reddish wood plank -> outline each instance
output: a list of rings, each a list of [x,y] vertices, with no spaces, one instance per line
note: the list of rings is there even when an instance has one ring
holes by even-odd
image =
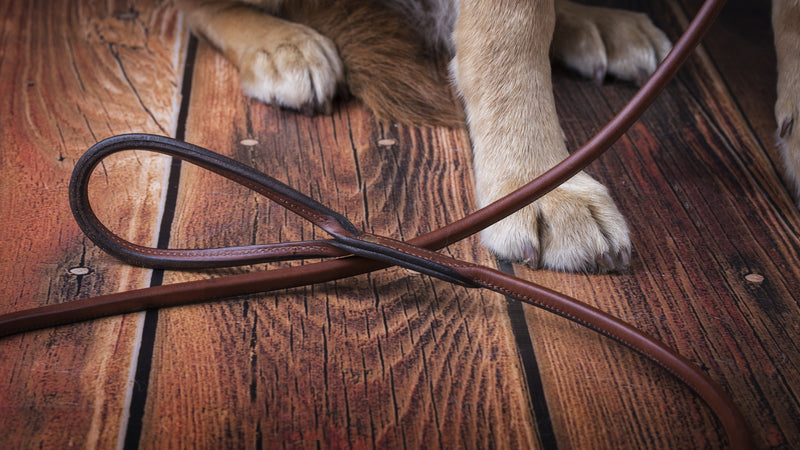
[[[634,261],[630,274],[604,277],[533,272],[518,267],[518,272],[590,303],[650,332],[709,371],[731,394],[746,415],[759,447],[795,447],[800,444],[798,394],[799,379],[796,317],[800,277],[797,266],[800,243],[797,232],[800,218],[774,165],[771,144],[757,138],[751,125],[772,119],[746,117],[712,60],[703,52],[693,57],[645,117],[590,170],[606,181],[630,222],[634,243]],[[619,346],[568,325],[562,320],[530,310],[528,317],[560,446],[579,448],[693,448],[724,445],[707,409],[676,382]],[[575,145],[583,142],[621,108],[635,89],[613,83],[598,89],[567,75],[556,79],[557,98],[566,133]],[[649,9],[673,37],[685,23],[683,10],[674,2],[642,5],[640,9]],[[750,281],[755,274],[765,277],[761,282]]]
[[[331,445],[535,445],[535,431],[504,303],[494,295],[473,293],[395,269],[340,282],[161,313],[142,438],[143,445],[257,446],[259,442],[312,446],[319,440]],[[746,413],[761,447],[799,446],[797,315],[798,214],[780,182],[771,143],[771,98],[746,93],[760,71],[730,75],[735,59],[763,61],[763,54],[732,38],[736,23],[710,38],[711,57],[696,57],[649,114],[591,171],[607,182],[630,219],[637,253],[632,272],[617,276],[566,275],[517,269],[521,274],[588,301],[649,331],[703,366],[730,391]],[[146,285],[149,272],[127,268],[102,255],[80,236],[67,211],[64,191],[72,163],[94,140],[125,131],[173,132],[183,34],[169,5],[66,3],[0,5],[4,20],[0,66],[2,106],[0,201],[3,311]],[[189,129],[190,139],[255,165],[339,210],[370,230],[406,239],[461,216],[472,204],[468,141],[463,131],[419,130],[377,125],[357,107],[348,104],[330,118],[307,119],[242,100],[233,69],[205,48],[201,52]],[[619,346],[549,315],[526,310],[559,445],[566,447],[667,448],[721,445],[708,410],[673,379]],[[135,315],[24,335],[1,341],[0,427],[9,446],[118,445],[126,422],[133,348],[142,325]],[[259,198],[188,168],[184,172],[173,245],[208,245],[317,237],[317,231]],[[163,159],[139,152],[106,164],[94,187],[103,214],[117,232],[143,243],[152,243],[164,173]],[[579,144],[619,109],[634,88],[618,84],[597,88],[562,73],[555,84],[568,137]],[[618,2],[648,8],[673,35],[680,24],[672,3]],[[488,262],[474,240],[447,250],[466,259]],[[170,274],[171,282],[209,274]],[[91,273],[77,276],[67,270],[87,266]],[[731,54],[716,57],[728,45],[739,45]],[[241,145],[243,138],[256,139],[256,146]]]
[[[67,203],[67,184],[74,162],[89,145],[112,134],[135,131],[168,132],[174,129],[179,93],[184,33],[172,7],[154,2],[117,2],[4,2],[0,7],[3,22],[0,55],[0,117],[2,121],[0,161],[0,311],[6,312],[147,285],[150,271],[136,270],[112,261],[83,237],[71,217]],[[139,317],[118,317],[7,338],[0,342],[0,425],[4,447],[18,448],[82,446],[87,447],[116,447],[124,429],[134,351],[141,325]],[[132,154],[106,163],[91,190],[109,225],[123,235],[144,242],[153,242],[165,168],[163,158]]]

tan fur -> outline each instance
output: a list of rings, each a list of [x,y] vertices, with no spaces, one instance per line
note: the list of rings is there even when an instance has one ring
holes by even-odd
[[[556,22],[552,50],[553,57],[585,76],[600,82],[609,73],[620,79],[632,81],[642,84],[672,49],[667,38],[662,31],[655,27],[646,15],[617,9],[584,6],[570,1],[556,1]]]
[[[249,95],[266,102],[297,109],[312,109],[326,112],[330,110],[330,102],[344,80],[344,69],[334,43],[311,28],[276,17],[248,4],[226,1],[207,1],[199,2],[183,1],[181,5],[189,25],[193,32],[209,41],[240,69],[243,90]],[[275,0],[262,2],[260,6],[271,12],[278,12],[283,2]]]
[[[550,77],[549,48],[555,22],[554,4],[542,1],[462,0],[459,19],[455,30],[456,56],[453,67],[457,83],[464,97],[475,159],[478,200],[483,206],[516,189],[553,166],[568,154],[556,113]],[[624,266],[628,261],[630,249],[627,226],[603,186],[581,173],[539,201],[486,230],[482,237],[487,246],[503,257],[561,270],[612,269]],[[502,80],[489,82],[497,72],[503,74]]]
[[[421,40],[396,13],[364,0],[311,1],[253,0],[247,2],[183,0],[180,5],[193,32],[209,41],[237,66],[241,72],[243,88],[247,94],[266,102],[304,111],[330,113],[332,98],[346,85],[350,93],[366,104],[378,118],[418,125],[456,126],[464,121],[461,109],[450,87],[443,62],[427,54]],[[276,89],[263,88],[271,83]]]
[[[332,98],[345,85],[381,118],[416,123],[453,125],[463,119],[443,79],[440,61],[427,58],[426,48],[455,50],[449,70],[461,97],[473,144],[478,200],[483,206],[516,189],[553,166],[568,154],[556,113],[550,77],[550,56],[590,78],[601,80],[608,75],[642,83],[671,48],[668,39],[644,15],[610,9],[583,6],[567,0],[460,0],[453,41],[435,42],[443,24],[453,24],[454,17],[415,17],[413,27],[403,17],[427,11],[454,12],[447,0],[252,0],[248,2],[183,0],[188,26],[220,49],[241,70],[243,91],[264,101],[307,111],[329,112]],[[526,261],[531,265],[563,270],[615,270],[627,267],[631,258],[628,228],[605,188],[582,172],[546,196],[483,232],[483,242],[501,258]],[[800,13],[800,0],[775,0],[775,22],[780,74],[777,110],[787,168],[796,183],[800,172],[800,126],[793,126],[797,116],[800,40],[797,36]],[[425,23],[437,23],[437,29],[422,39],[411,31]]]
[[[800,115],[800,0],[773,0],[773,24],[778,65],[777,100],[775,107],[775,114],[778,127],[778,140],[782,153],[787,177],[792,185],[800,202],[800,124],[797,119]]]

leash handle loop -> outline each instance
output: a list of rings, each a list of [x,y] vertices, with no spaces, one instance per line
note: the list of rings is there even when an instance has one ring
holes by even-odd
[[[78,160],[72,174],[69,189],[70,206],[76,221],[87,237],[109,254],[130,264],[146,267],[168,269],[190,269],[223,267],[273,261],[344,256],[352,254],[417,271],[460,285],[472,287],[476,285],[449,267],[436,263],[433,259],[419,254],[416,247],[401,242],[362,233],[345,217],[306,195],[263,173],[227,157],[198,146],[162,136],[143,134],[127,134],[109,138],[94,145]],[[141,246],[122,239],[105,227],[92,210],[88,190],[91,174],[104,158],[119,152],[138,149],[157,152],[195,164],[265,196],[327,231],[335,239],[203,249],[160,249]],[[382,245],[390,242],[394,245]]]
[[[218,174],[265,196],[313,223],[334,236],[356,236],[360,234],[349,220],[318,202],[269,176],[229,158],[195,145],[160,136],[145,134],[126,134],[112,137],[95,144],[78,160],[71,176],[69,188],[69,203],[76,221],[85,234],[103,250],[128,264],[153,268],[174,269],[191,269],[225,267],[263,262],[318,257],[343,256],[347,254],[321,241],[307,241],[205,249],[159,249],[141,246],[127,241],[116,235],[103,225],[92,209],[89,197],[89,180],[94,170],[103,159],[116,153],[131,150],[148,150],[184,160]]]

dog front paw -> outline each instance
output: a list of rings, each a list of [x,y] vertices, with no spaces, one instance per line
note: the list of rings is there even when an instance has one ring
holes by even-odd
[[[551,50],[554,58],[584,76],[600,82],[608,75],[624,80],[642,84],[655,70],[671,49],[671,43],[664,33],[654,25],[645,14],[616,9],[580,5],[569,1],[556,1],[556,23]]]
[[[596,272],[602,273],[626,270],[630,264],[631,247],[628,228],[625,221],[604,186],[584,173],[580,173],[536,202],[483,231],[482,236],[483,243],[502,259],[525,263],[532,267],[563,271]]]
[[[344,83],[344,69],[335,45],[330,39],[303,25],[297,24],[286,24],[287,29],[276,40],[274,35],[259,41],[242,54],[239,63],[242,79],[242,87],[246,94],[264,102],[298,110],[308,114],[317,112],[330,113],[333,98]]]

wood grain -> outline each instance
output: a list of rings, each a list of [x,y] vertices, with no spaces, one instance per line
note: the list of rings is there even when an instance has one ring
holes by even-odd
[[[0,311],[6,312],[147,285],[150,271],[135,270],[112,261],[83,237],[71,217],[67,203],[67,183],[74,162],[86,148],[98,140],[121,132],[142,131],[169,133],[176,125],[184,34],[171,6],[153,2],[107,2],[51,2],[3,2],[0,6],[3,22],[0,52],[0,122],[0,169]],[[141,325],[138,316],[112,318],[7,338],[0,345],[0,427],[5,448],[61,447],[115,447],[124,428],[132,359]],[[120,234],[142,242],[154,241],[165,166],[163,158],[136,153],[108,161],[93,182],[92,193],[98,208]]]
[[[665,448],[724,447],[723,437],[708,409],[667,374],[619,346],[554,316],[525,307],[524,318],[510,317],[504,298],[486,292],[470,291],[395,268],[332,283],[153,313],[154,343],[142,338],[142,315],[109,318],[0,340],[0,448],[112,447],[137,442],[143,447],[462,447]],[[641,121],[589,171],[606,183],[629,220],[634,240],[634,263],[629,274],[599,276],[561,274],[515,267],[516,273],[591,303],[651,333],[698,364],[727,389],[745,413],[760,448],[800,448],[798,293],[800,289],[800,216],[782,182],[773,137],[774,72],[766,4],[732,0],[705,44]],[[75,160],[91,144],[110,135],[132,131],[174,134],[178,121],[185,32],[170,2],[81,1],[0,3],[4,23],[0,35],[0,171],[0,312],[148,285],[151,271],[129,268],[102,254],[81,236],[68,211],[65,186]],[[341,105],[332,116],[309,118],[244,99],[235,69],[205,45],[199,46],[185,126],[187,139],[253,165],[322,201],[371,232],[407,239],[463,216],[473,205],[470,142],[464,130],[417,129],[377,123],[355,103]],[[323,233],[271,203],[189,165],[182,166],[171,246],[194,247],[319,238]],[[167,162],[157,156],[137,151],[106,162],[95,177],[92,196],[107,224],[120,235],[151,246],[159,228]],[[557,68],[555,82],[559,111],[570,146],[585,142],[634,94],[635,87],[612,81],[599,88]],[[657,2],[615,0],[614,5],[646,11],[674,38],[700,0]],[[493,265],[475,238],[444,250],[457,257]],[[245,269],[166,274],[166,283],[288,264],[284,263]],[[512,322],[526,322],[533,349],[529,352],[512,333]],[[149,389],[132,390],[138,348],[141,368]],[[134,406],[144,408],[141,426],[127,416]],[[555,436],[539,436],[543,423],[551,423]]]
[[[796,447],[800,442],[797,402],[798,376],[797,327],[791,324],[798,313],[797,294],[800,290],[797,264],[800,242],[797,232],[800,219],[775,167],[772,145],[759,138],[709,55],[702,51],[693,57],[648,113],[590,171],[606,182],[629,220],[634,240],[634,262],[629,274],[604,277],[533,272],[518,267],[517,272],[586,301],[643,328],[704,368],[728,390],[747,416],[759,447]],[[626,350],[550,316],[529,309],[528,320],[542,373],[559,446],[579,448],[684,448],[717,447],[724,445],[706,408],[666,375],[644,364]],[[622,107],[635,89],[612,83],[597,89],[566,75],[556,78],[556,94],[566,133],[577,147]],[[658,18],[658,23],[676,37],[689,14],[676,2],[657,4],[630,2]],[[728,54],[737,54],[735,42],[725,41]],[[747,280],[753,274],[765,277],[760,283]],[[755,106],[755,93],[747,101]],[[768,121],[757,115],[755,121]]]
[[[473,292],[396,268],[333,283],[160,313],[142,440],[183,448],[190,443],[211,447],[303,446],[358,447],[439,447],[467,445],[511,447],[535,447],[536,438],[523,377],[502,296]],[[186,139],[211,148],[261,169],[346,214],[355,224],[381,234],[409,238],[462,216],[471,204],[471,168],[467,137],[463,130],[409,129],[387,124],[379,125],[356,104],[344,105],[330,117],[309,118],[273,109],[242,97],[235,71],[208,47],[202,44],[197,59]],[[182,172],[173,246],[200,246],[320,238],[322,233],[278,207],[189,166]],[[474,241],[450,247],[451,254],[492,264]],[[167,276],[169,282],[204,276],[174,273]]]

